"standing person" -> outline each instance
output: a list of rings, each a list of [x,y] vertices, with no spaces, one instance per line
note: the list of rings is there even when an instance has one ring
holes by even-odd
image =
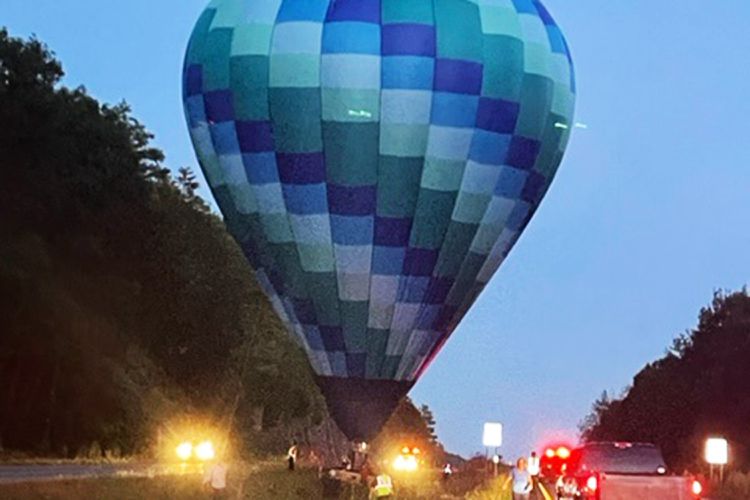
[[[351,470],[352,468],[352,464],[348,454],[344,454],[341,458],[341,468],[345,470]]]
[[[512,480],[513,500],[529,500],[532,489],[532,479],[527,468],[527,464],[525,458],[519,458],[515,467],[512,472]]]
[[[318,473],[319,478],[320,477],[322,473],[322,461],[321,459],[315,451],[313,448],[310,452],[309,456],[309,460],[311,464],[315,467]]]
[[[540,463],[540,459],[537,455],[535,451],[531,451],[528,463],[528,471],[531,477],[532,483],[532,490],[537,490],[539,482],[539,477],[541,470]]]
[[[287,454],[288,468],[289,471],[294,471],[297,459],[298,453],[298,448],[296,440],[293,440]]]
[[[226,487],[227,483],[226,479],[228,466],[220,459],[219,459],[205,469],[203,481],[204,487],[208,488],[212,499],[222,499],[226,497]]]
[[[443,469],[443,478],[446,482],[452,476],[453,472],[452,467],[450,463],[446,463]]]
[[[394,490],[392,479],[385,471],[381,471],[375,478],[370,494],[370,500],[385,500],[393,498]]]
[[[365,455],[360,471],[361,481],[364,486],[369,486],[371,478],[373,474],[373,469],[369,459],[369,455]]]

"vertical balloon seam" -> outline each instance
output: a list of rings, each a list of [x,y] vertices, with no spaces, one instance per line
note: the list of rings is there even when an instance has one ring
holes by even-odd
[[[445,332],[436,344],[436,348],[432,352],[430,358],[430,362],[455,330],[456,327],[468,310],[465,305],[473,303],[483,290],[486,284],[477,281],[477,277],[472,277],[473,283],[459,304],[456,305],[456,310],[448,322]],[[463,273],[475,274],[467,270],[468,260],[463,261],[459,275]],[[500,230],[498,237],[506,227],[511,214],[509,212],[505,217]],[[481,270],[486,263],[492,256],[491,250],[487,254],[483,256],[482,265],[478,267]],[[508,245],[509,249],[513,247],[517,238],[516,236]],[[499,187],[503,182],[501,178],[498,178],[495,188]],[[470,247],[473,247],[476,239],[478,236],[476,233]],[[527,41],[524,36],[521,40],[525,47]],[[455,285],[449,290],[449,295],[454,291]],[[524,50],[523,55],[525,65],[526,55]],[[516,200],[514,205],[517,205],[519,200]],[[489,205],[485,214],[489,211]],[[460,280],[456,280],[456,285],[459,281]],[[495,240],[496,236],[491,239]],[[518,231],[517,236],[521,231]]]
[[[326,148],[323,118],[323,84],[322,80],[323,64],[323,44],[325,28],[328,13],[335,3],[335,0],[328,0],[323,17],[320,22],[321,26],[320,43],[318,55],[318,80],[317,85],[318,97],[320,104],[320,116],[318,117],[320,136],[321,153],[325,178],[323,183],[325,194],[325,203],[326,213],[331,233],[331,239],[330,243],[333,263],[332,275],[335,288],[335,303],[338,319],[338,325],[334,326],[333,331],[340,327],[343,337],[343,329],[341,311],[339,300],[340,293],[338,281],[336,278],[337,268],[336,255],[334,247],[333,232],[333,224],[330,207],[328,161]],[[342,374],[337,372],[336,351],[329,351],[326,347],[325,352],[330,361],[332,370],[332,376],[346,376],[346,373]],[[344,369],[346,369],[345,356],[344,350]],[[285,0],[283,1],[295,2],[299,0]],[[320,328],[320,320],[317,320],[318,326]],[[346,343],[344,338],[344,349],[346,349]]]
[[[448,299],[461,282],[460,277],[465,275],[470,264],[469,258],[471,255],[474,241],[477,238],[482,227],[481,223],[489,212],[492,200],[492,193],[497,185],[502,184],[499,173],[503,166],[504,160],[498,160],[497,164],[491,165],[498,169],[498,177],[486,203],[485,204],[475,230],[468,244],[465,255],[460,264],[453,283],[446,294],[446,299]],[[417,372],[419,374],[424,372],[442,346],[452,334],[455,328],[449,318],[444,321],[443,330],[438,338],[435,339],[428,355],[424,362]],[[484,48],[486,42],[484,29],[482,27],[482,44]],[[483,88],[489,75],[483,73]],[[480,24],[484,28],[482,21],[482,10],[479,8]],[[485,53],[483,49],[483,61],[486,69]]]
[[[439,335],[433,339],[426,355],[421,364],[417,369],[415,373],[415,377],[424,372],[446,339],[450,336],[453,331],[453,326],[442,318],[450,306],[443,302],[441,314],[441,321]],[[459,278],[466,267],[471,253],[472,243],[476,237],[481,228],[481,221],[489,209],[492,198],[491,194],[484,204],[481,212],[482,216],[478,220],[468,245],[456,272],[452,279],[453,282],[445,294],[447,300],[452,292],[457,287],[460,282]],[[471,2],[476,5],[479,18],[480,34],[480,38],[482,45],[482,65],[483,69],[482,80],[482,89],[479,94],[480,103],[477,110],[477,121],[484,92],[486,80],[490,77],[487,73],[487,65],[485,47],[486,42],[485,39],[484,26],[482,17],[483,13],[476,2]],[[478,126],[477,124],[472,141],[472,152],[479,139]],[[462,179],[462,185],[468,174],[465,169]],[[492,166],[499,170],[502,166],[500,161],[498,164]],[[470,153],[469,158],[470,161],[476,161],[472,157],[474,153]],[[452,216],[456,215],[457,205]],[[466,167],[468,170],[468,160]]]
[[[383,364],[382,362],[385,355],[385,349],[374,352],[370,349],[371,342],[375,341],[370,337],[376,335],[375,331],[371,333],[370,322],[371,311],[374,303],[373,300],[376,300],[373,277],[375,273],[375,248],[377,243],[375,234],[377,230],[378,212],[378,203],[381,186],[380,181],[382,165],[382,146],[383,136],[382,132],[383,110],[383,74],[384,70],[383,55],[383,26],[384,22],[383,15],[383,2],[388,0],[382,0],[380,6],[380,28],[381,32],[380,45],[380,55],[381,59],[380,72],[379,106],[378,139],[378,159],[375,183],[375,204],[373,212],[373,232],[368,293],[368,315],[366,329],[366,353],[365,379],[370,378],[375,379],[380,378]],[[372,365],[369,363],[374,363],[375,366],[370,371],[369,377],[367,368]],[[370,357],[376,358],[371,361]]]
[[[379,122],[378,145],[378,158],[376,188],[376,198],[374,220],[373,257],[371,261],[368,321],[368,343],[374,343],[373,336],[378,335],[374,330],[381,330],[379,334],[385,341],[375,345],[371,351],[368,347],[368,366],[370,366],[370,374],[367,378],[377,379],[383,377],[386,353],[388,330],[382,331],[382,324],[374,325],[374,317],[382,314],[376,309],[384,304],[382,298],[378,297],[376,291],[376,282],[374,278],[376,271],[376,255],[375,251],[378,245],[378,235],[379,218],[381,214],[381,202],[382,178],[385,174],[384,161],[384,145],[385,137],[383,133],[383,129],[387,115],[385,111],[384,88],[384,74],[386,70],[386,59],[383,50],[385,45],[384,34],[385,12],[388,0],[382,0],[380,7],[380,25],[381,31],[380,50],[381,60],[380,75]]]
[[[434,345],[430,355],[419,370],[417,376],[421,375],[434,357],[447,340],[447,339],[455,329],[455,327],[468,310],[467,304],[470,304],[475,298],[479,296],[490,280],[482,282],[476,280],[471,294],[467,295],[459,306],[441,338],[437,340],[435,347]],[[514,237],[507,242],[506,250],[502,252],[507,256],[508,252],[515,244],[533,215],[539,207],[539,202],[535,203],[532,202],[529,210],[522,224],[518,229]],[[536,198],[541,201],[553,178],[556,168],[553,168],[549,176],[549,181],[544,188]],[[550,105],[548,111],[543,118],[545,124],[549,121],[552,110],[552,98],[550,98]],[[488,254],[481,268],[482,270],[493,255]],[[505,258],[504,255],[499,261],[492,266],[496,270]],[[537,16],[541,18],[543,14],[537,10]],[[540,7],[539,3],[535,1],[535,7]],[[528,43],[524,37],[523,43]],[[536,171],[536,165],[531,169]],[[488,274],[494,274],[494,271]]]
[[[297,337],[305,350],[310,364],[315,372],[324,372],[331,369],[329,360],[319,358],[306,337],[305,327],[294,305],[294,299],[309,301],[309,294],[307,287],[303,286],[304,292],[304,297],[294,297],[291,290],[285,283],[282,291],[276,290],[283,304],[290,304],[292,318],[288,326],[293,337]],[[271,102],[271,93],[269,90],[266,94],[266,103],[268,111],[268,120],[273,149],[274,161],[284,208],[284,219],[290,234],[294,238],[290,246],[293,246],[299,268],[302,269],[302,259],[291,216],[293,211],[289,209],[289,202],[282,178],[280,164],[280,159],[277,144],[273,106]],[[281,0],[278,4],[276,13],[273,17],[269,41],[267,58],[268,62],[267,87],[271,90],[271,73],[273,64],[274,44],[280,14],[286,0]],[[292,269],[285,269],[287,263],[277,261],[277,267],[283,270],[285,275],[295,271]],[[296,277],[299,281],[302,277]]]
[[[388,356],[389,348],[394,338],[395,324],[399,317],[401,300],[403,296],[408,296],[411,286],[411,277],[406,269],[407,255],[411,247],[411,234],[415,231],[417,212],[419,208],[419,195],[421,191],[421,180],[424,173],[424,169],[429,137],[429,130],[432,114],[435,83],[435,75],[436,57],[433,49],[430,55],[432,76],[429,87],[429,107],[427,121],[424,125],[421,155],[406,157],[419,160],[419,170],[416,183],[413,188],[416,195],[409,214],[409,224],[403,248],[404,254],[399,265],[400,270],[396,276],[395,294],[392,305],[393,309],[389,323],[388,336],[384,345],[385,356]],[[403,360],[404,350],[397,347],[394,354],[390,355],[389,360],[398,361],[388,366],[388,371],[384,371],[383,376],[390,378],[397,378],[398,368]],[[436,25],[434,0],[429,0],[429,11],[431,18],[431,31],[433,48],[436,44]],[[417,20],[398,19],[392,26],[408,24]],[[405,339],[401,340],[404,344],[408,343],[413,332],[408,332]],[[411,54],[407,51],[402,54]],[[391,55],[402,55],[400,53]]]
[[[424,173],[429,137],[429,132],[433,117],[437,59],[437,49],[432,56],[432,78],[430,102],[430,114],[426,132],[427,136],[424,142],[424,149],[421,156],[422,164],[419,177],[420,181],[417,187],[417,196],[411,216],[411,224],[408,237],[406,243],[404,258],[399,276],[395,302],[393,305],[393,313],[388,331],[388,338],[386,339],[385,348],[386,355],[388,357],[389,347],[394,336],[394,327],[397,319],[398,307],[402,294],[406,296],[406,292],[402,290],[408,286],[409,280],[409,276],[404,274],[406,270],[407,258],[407,254],[411,246],[411,240],[414,229],[416,225],[416,218],[419,205],[420,196],[422,192],[421,185],[421,180]],[[430,12],[432,16],[432,22],[435,47],[437,48],[437,22],[435,12],[435,0],[427,0],[431,6]],[[399,360],[393,373],[384,373],[383,375],[388,378],[397,379],[397,375],[398,369],[403,359],[403,349],[395,349],[396,353],[400,351]],[[405,340],[399,339],[395,341],[408,343],[411,333]]]
[[[185,59],[183,69],[184,73],[187,77],[191,54],[201,45],[205,45],[206,41],[205,39],[211,31],[211,26],[217,14],[217,8],[212,8],[208,7],[201,16],[208,19],[204,24],[198,23],[191,34]],[[224,186],[228,192],[230,190],[222,168],[217,164],[218,168],[211,170],[204,164],[207,160],[204,154],[197,154],[198,160],[208,180],[209,190],[216,199],[224,198],[219,189],[220,186]],[[187,103],[187,81],[183,80],[183,94],[185,99],[184,108],[187,119],[190,136],[192,141],[196,146],[196,150],[200,152],[200,148],[198,148],[196,133],[194,129],[199,127],[192,126],[192,118],[189,112],[189,107]],[[213,152],[218,158],[218,155],[215,150],[214,138],[207,120],[199,125],[205,126],[205,132]],[[237,237],[233,237],[238,244],[242,249],[242,242]],[[205,108],[205,102],[203,96],[201,96],[201,106]],[[205,32],[198,32],[202,25],[206,27]],[[244,248],[243,253],[249,258]],[[203,66],[201,61],[201,71]],[[239,214],[239,211],[233,210]]]
[[[369,261],[366,276],[365,298],[357,297],[353,290],[344,290],[338,295],[342,305],[351,309],[345,327],[346,358],[348,376],[356,378],[366,378],[367,368],[367,350],[368,334],[367,327],[369,319],[373,248],[375,225],[375,209],[378,172],[378,162],[371,166],[362,155],[368,156],[365,151],[350,151],[345,160],[353,163],[348,167],[353,171],[357,171],[365,178],[341,180],[345,185],[340,189],[362,190],[358,193],[352,191],[352,196],[366,197],[366,200],[359,200],[364,206],[362,213],[342,215],[351,219],[354,224],[362,224],[368,234],[367,245],[353,244],[352,250],[357,247],[365,247],[365,255],[357,255],[352,251],[351,259],[358,262],[357,268]],[[326,28],[331,29],[343,29],[350,24],[352,28],[356,28],[358,23],[376,26],[378,46],[382,35],[381,26],[380,1],[376,0],[378,9],[377,19],[357,19],[338,13],[326,20]],[[338,89],[344,102],[352,98],[350,105],[354,105],[357,91],[361,95],[371,90],[376,91],[378,109],[380,105],[382,83],[378,77],[376,89],[363,85],[342,83]],[[380,140],[379,120],[371,122],[367,120],[372,117],[365,116],[352,119],[350,127],[371,127],[375,137],[364,136],[368,141],[361,146],[378,148]],[[375,57],[377,61],[362,61],[363,73],[370,64],[377,64],[379,74],[382,67],[382,58],[380,52],[374,53],[368,52],[367,47],[347,47],[347,55],[354,57]],[[346,275],[346,269],[338,269],[349,245],[345,242],[334,243],[337,265],[337,279],[350,280],[357,281],[361,279],[356,273],[350,279]],[[368,40],[367,28],[362,27],[362,40]],[[360,113],[368,110],[352,109],[347,104],[348,112]]]
[[[386,26],[394,26],[393,21],[387,22],[388,7],[393,4],[392,0],[382,0],[380,7],[381,25],[381,37],[380,50],[381,58],[380,81],[380,138],[378,146],[378,171],[375,238],[373,245],[373,254],[380,247],[381,257],[386,254],[385,248],[406,248],[401,246],[379,246],[378,227],[385,227],[387,219],[396,216],[385,209],[387,187],[384,184],[386,172],[386,158],[408,159],[408,156],[401,156],[390,150],[391,144],[387,141],[392,133],[384,134],[386,128],[402,125],[391,121],[394,118],[386,106],[385,91],[388,82],[389,101],[393,99],[393,93],[401,89],[388,80],[396,57],[387,50]],[[395,295],[391,304],[391,296],[376,297],[376,286],[382,293],[385,282],[390,281],[396,284],[395,290],[389,292],[397,294],[398,283],[401,273],[400,269],[404,259],[403,254],[400,258],[399,271],[395,274],[389,274],[393,269],[386,270],[380,269],[383,274],[374,274],[378,271],[375,267],[377,263],[373,258],[372,266],[373,278],[371,282],[370,299],[373,306],[370,310],[368,324],[374,324],[373,330],[378,330],[381,337],[376,351],[378,359],[375,377],[387,379],[392,377],[386,374],[389,368],[390,360],[387,349],[391,330],[390,325],[394,315]],[[401,212],[401,217],[411,225],[413,213]],[[385,308],[379,312],[378,307]],[[398,259],[394,254],[390,257]],[[402,171],[398,175],[405,175]]]
[[[559,138],[556,142],[557,155],[551,161],[551,166],[545,183],[530,214],[526,218],[505,252],[502,260],[494,265],[490,274],[494,273],[500,266],[512,248],[519,239],[544,200],[544,197],[554,181],[557,171],[561,165],[565,148],[570,138],[571,126],[575,111],[575,73],[566,38],[559,32],[567,61],[570,74],[567,84],[570,92],[570,101],[566,116],[560,115],[560,119],[567,121],[568,127],[562,130]],[[553,92],[550,102],[549,110],[545,119],[545,127],[552,129],[557,127],[557,116],[555,112],[555,100],[559,95],[554,89],[555,80],[547,74],[547,78],[553,81]],[[543,21],[548,19],[550,24],[559,30],[546,9],[539,1],[535,0],[534,5]],[[551,46],[551,54],[555,53],[549,33],[549,29],[545,23]],[[533,168],[538,171],[540,166],[538,161]]]
[[[308,340],[294,327],[298,322],[297,313],[285,298],[288,294],[287,285],[283,280],[273,279],[274,269],[282,269],[281,263],[273,253],[264,252],[268,254],[265,259],[272,259],[261,264],[256,272],[256,276],[261,284],[268,283],[261,287],[271,303],[277,302],[282,321],[294,340],[310,356],[310,346]],[[256,240],[250,243],[253,247],[258,247],[257,240],[261,240],[261,246],[266,247],[277,245],[271,239],[262,221],[260,212],[254,217],[250,217],[248,232],[251,239]],[[270,113],[270,105],[267,97],[266,104],[271,139],[273,143],[274,138]],[[270,47],[273,40],[273,25],[268,38],[268,51],[265,55],[266,61],[270,62]],[[226,61],[228,74],[232,74],[232,56],[231,49]],[[245,239],[239,235],[235,238],[243,251],[246,244]],[[239,144],[240,138],[235,122],[234,133]],[[266,72],[266,86],[268,86],[270,76],[270,72]],[[230,86],[233,102],[235,106],[234,89]],[[237,34],[237,25],[233,30],[233,41]],[[274,154],[274,163],[278,176],[278,165]],[[281,2],[277,2],[277,10],[276,17],[281,6]],[[258,203],[257,193],[253,191],[252,195]],[[286,213],[286,204],[282,193],[282,201]],[[247,169],[243,158],[243,167]],[[235,111],[235,120],[238,118]],[[276,285],[272,284],[276,280]]]
[[[430,120],[428,126],[428,135],[425,144],[425,151],[422,158],[422,168],[420,177],[418,194],[408,241],[408,249],[410,249],[417,229],[416,219],[419,214],[424,196],[425,188],[423,184],[428,166],[428,153],[430,145],[430,137],[435,116],[436,102],[436,88],[437,69],[434,68],[430,112]],[[397,379],[407,379],[404,375],[404,364],[409,361],[406,358],[410,345],[414,341],[416,318],[423,304],[424,297],[422,295],[417,313],[406,329],[408,333],[400,346],[401,357],[394,376]],[[436,51],[434,56],[435,68],[437,68],[437,61],[440,56],[439,51],[439,44],[440,30],[437,12],[439,6],[435,4],[435,0],[431,0]],[[402,296],[408,296],[413,285],[415,278],[407,273],[405,260],[402,278],[404,282],[400,283],[397,304],[401,303]],[[418,289],[416,295],[420,295]],[[401,289],[404,289],[403,295]]]
[[[336,0],[330,0],[321,24],[321,44],[319,54],[319,64],[318,85],[320,104],[319,124],[321,135],[321,145],[325,174],[326,198],[326,208],[331,230],[331,239],[330,243],[333,260],[332,278],[335,285],[335,304],[338,311],[339,319],[338,329],[340,329],[343,340],[343,352],[341,350],[343,374],[334,373],[334,376],[349,377],[349,372],[347,360],[347,355],[349,350],[344,322],[342,295],[339,279],[339,261],[337,257],[336,244],[333,236],[334,230],[334,222],[331,210],[331,200],[332,178],[329,168],[329,161],[327,143],[327,135],[325,131],[326,126],[323,114],[325,102],[323,92],[323,72],[325,68],[323,60],[326,53],[322,41],[325,37],[326,26],[329,22],[332,10],[336,8]],[[334,351],[333,355],[338,354]]]
[[[217,169],[213,172],[203,166],[205,160],[201,158],[202,154],[197,154],[197,159],[203,170],[208,181],[209,189],[214,197],[218,199],[218,195],[215,186],[216,182],[212,182],[212,176],[221,176],[220,184],[225,184],[223,173],[221,169]],[[191,34],[185,58],[184,70],[187,75],[188,62],[196,46],[195,37],[201,25],[199,20]],[[189,132],[192,142],[197,146],[196,142],[194,127],[190,126],[192,120],[186,103],[183,108],[187,117]],[[207,24],[207,32],[209,31],[210,25],[216,13],[216,9],[207,9],[201,14],[201,18],[207,15],[211,17]],[[208,136],[211,140],[211,145],[213,149],[213,142],[207,121],[205,124]],[[186,82],[183,81],[183,86],[186,87]],[[196,151],[200,150],[196,146]],[[183,91],[185,94],[185,87]]]
[[[256,272],[259,282],[262,284],[267,281],[268,290],[263,289],[271,303],[277,302],[280,309],[284,314],[282,318],[285,327],[293,332],[292,328],[294,320],[294,311],[289,308],[283,301],[278,291],[274,290],[272,283],[274,279],[269,273],[273,273],[274,264],[276,260],[273,255],[268,255],[266,259],[271,258],[271,262],[261,260],[259,268]],[[260,219],[260,213],[255,217],[251,217],[249,232],[250,238],[255,240],[262,239],[262,246],[269,246],[270,242]],[[304,348],[306,344],[293,333],[292,337],[298,345]],[[235,238],[240,246],[246,251],[244,238],[238,236]],[[231,51],[227,60],[228,70],[231,76],[231,58],[232,56]],[[238,143],[240,139],[235,123],[235,135]],[[251,244],[248,239],[247,245],[259,246],[254,240]],[[251,195],[255,197],[257,203],[257,196],[255,192]],[[230,88],[232,92],[232,97],[234,102],[234,91]],[[232,37],[236,36],[236,27]],[[268,267],[267,271],[264,267]]]
[[[415,319],[414,326],[418,327],[421,322],[425,320],[430,295],[436,293],[432,288],[433,280],[439,279],[438,272],[441,264],[449,249],[445,247],[446,240],[452,227],[458,222],[453,217],[458,203],[462,185],[470,158],[470,152],[477,138],[477,118],[479,111],[479,100],[481,96],[481,88],[477,98],[477,108],[473,117],[472,134],[469,149],[464,160],[461,175],[461,179],[456,189],[456,193],[451,210],[451,216],[440,239],[438,257],[430,277],[429,287],[425,290],[420,308]],[[433,333],[443,334],[435,330],[437,317],[431,321],[431,329],[425,337],[419,342],[419,346],[413,355],[414,359],[410,361],[411,365],[407,369],[406,378],[413,379],[415,375],[428,358],[429,354],[438,338],[432,338]],[[481,28],[481,11],[473,2],[468,2],[474,7],[473,12],[477,17],[477,23]],[[481,53],[484,54],[484,39],[481,30],[474,36],[478,36],[482,49]],[[484,60],[481,66],[484,70]],[[485,78],[483,70],[482,81]],[[427,352],[422,354],[426,348]]]
[[[333,376],[337,376],[348,377],[348,368],[346,362],[346,355],[347,349],[346,338],[344,334],[342,308],[340,302],[341,290],[339,289],[338,272],[338,263],[336,258],[335,243],[333,239],[333,223],[330,206],[331,202],[329,194],[330,188],[330,180],[323,115],[323,57],[324,53],[323,46],[324,34],[330,11],[334,8],[336,0],[328,0],[324,15],[321,21],[321,43],[318,58],[318,87],[320,103],[320,112],[319,123],[322,161],[324,166],[325,178],[324,182],[326,194],[325,198],[326,210],[331,230],[331,239],[330,243],[333,260],[332,276],[335,287],[335,306],[337,310],[338,320],[338,325],[335,326],[334,330],[340,330],[343,341],[343,367],[344,373],[340,374],[335,371],[332,371]],[[326,349],[327,356],[333,357],[335,362],[336,351],[330,352]]]
[[[379,315],[377,308],[382,306],[383,302],[376,292],[376,264],[378,257],[376,251],[378,247],[378,222],[381,208],[380,203],[382,190],[381,179],[384,172],[383,161],[383,149],[384,139],[383,128],[385,112],[384,107],[384,74],[386,61],[383,54],[384,38],[384,11],[387,0],[381,0],[379,7],[379,19],[380,39],[379,48],[380,66],[378,100],[378,128],[377,159],[375,183],[375,198],[373,212],[373,231],[368,294],[368,307],[366,331],[366,355],[365,378],[375,380],[381,378],[386,354],[383,341],[376,343],[376,336],[379,341],[388,334],[372,322],[374,317]]]
[[[324,192],[325,216],[328,221],[328,233],[329,239],[327,251],[331,254],[332,268],[329,272],[330,283],[334,289],[334,298],[333,305],[336,311],[337,325],[322,325],[329,328],[334,332],[339,332],[343,338],[342,321],[342,311],[339,299],[340,292],[337,277],[337,262],[333,239],[333,222],[331,218],[328,175],[328,164],[325,145],[325,136],[323,122],[323,95],[322,76],[323,66],[322,62],[323,52],[322,47],[327,13],[334,2],[327,0],[321,18],[313,20],[320,25],[319,51],[317,55],[318,74],[317,89],[317,98],[321,115],[317,117],[319,134],[320,150],[325,178],[322,182]],[[346,365],[346,346],[344,337],[344,351],[329,350],[323,345],[323,354],[329,361],[331,368],[331,376],[347,377],[348,373]],[[323,336],[320,319],[316,319],[316,326],[321,333],[321,341]],[[309,295],[317,293],[310,284]],[[309,283],[307,274],[312,271],[303,271],[305,275],[305,281]],[[283,0],[294,4],[297,0]]]
[[[280,269],[286,271],[280,260],[273,253],[266,252],[266,260],[257,271],[256,275],[267,297],[275,307],[290,334],[297,344],[305,350],[308,356],[312,358],[309,340],[301,329],[298,319],[298,314],[291,302],[287,287],[283,280],[273,278],[274,269]],[[254,240],[261,240],[261,246],[266,247],[278,245],[272,242],[265,226],[262,221],[251,217],[249,222],[250,226],[249,230]],[[270,141],[274,141],[270,111],[270,103],[266,100],[267,119],[270,135]],[[270,63],[270,48],[273,38],[273,25],[268,36],[268,51],[264,55],[266,61]],[[288,214],[286,201],[279,185],[281,201],[284,205],[284,211]],[[275,151],[270,151],[274,157],[274,167],[278,176],[278,166]],[[242,238],[238,236],[237,241],[245,251],[245,244],[250,242],[244,242]],[[284,216],[287,220],[286,228],[291,235],[291,228],[287,216]],[[281,6],[281,2],[277,2],[275,18],[277,16]],[[235,132],[238,143],[240,139],[239,133],[235,124]],[[271,73],[266,72],[266,88]],[[231,73],[231,54],[227,61]],[[258,201],[257,193],[253,191],[252,196]],[[237,37],[236,27],[232,37]],[[265,266],[270,274],[266,276]],[[261,218],[258,212],[257,219]],[[258,246],[254,241],[253,245]],[[276,281],[276,285],[271,284]]]
[[[397,216],[396,220],[408,221],[405,226],[408,233],[405,241],[399,241],[397,246],[389,248],[398,248],[402,253],[398,257],[399,261],[397,271],[387,277],[392,279],[392,297],[388,297],[390,310],[389,317],[385,318],[387,326],[384,330],[385,334],[380,348],[382,359],[380,377],[388,379],[394,377],[394,373],[401,361],[402,354],[399,349],[395,349],[393,354],[389,354],[389,346],[392,342],[394,332],[392,326],[397,317],[396,310],[400,294],[404,294],[403,272],[406,255],[409,244],[408,237],[414,226],[417,204],[416,196],[419,192],[419,181],[411,188],[415,195],[409,206],[403,206],[404,210]],[[393,67],[405,64],[404,58],[423,58],[426,54],[413,55],[413,51],[405,50],[396,50],[384,40],[380,51],[386,53],[384,59],[388,64],[389,74],[381,73],[381,78],[388,76],[389,83],[388,88],[391,93],[391,104],[398,99],[398,92],[426,92],[429,87],[428,115],[432,107],[432,89],[434,85],[434,76],[428,88],[421,86],[413,81],[393,81]],[[426,117],[427,123],[405,121],[403,117],[386,122],[381,115],[381,131],[383,126],[404,127],[424,127],[424,130],[418,131],[418,135],[423,138],[421,146],[422,150],[417,153],[418,148],[408,151],[391,151],[391,148],[398,149],[397,145],[387,143],[383,144],[388,150],[380,156],[382,168],[383,157],[395,158],[407,162],[413,160],[419,164],[417,179],[421,179],[426,152],[429,121],[429,116]],[[400,13],[388,21],[389,36],[393,37],[393,27],[408,26],[413,23],[417,26],[426,24],[424,19],[412,19]],[[395,0],[383,0],[381,14],[385,18],[387,9],[393,10],[393,6],[398,4]],[[433,1],[429,0],[431,21],[432,42],[433,46],[435,42],[434,29],[434,16]],[[434,55],[429,55],[431,70],[434,75],[435,60]],[[415,95],[400,95],[401,99],[415,100]],[[384,216],[383,223],[390,217],[395,217],[394,213]],[[386,140],[392,141],[396,140],[390,133]],[[406,175],[399,171],[394,175]],[[398,193],[402,196],[408,196],[408,193]],[[385,72],[385,61],[383,67]]]

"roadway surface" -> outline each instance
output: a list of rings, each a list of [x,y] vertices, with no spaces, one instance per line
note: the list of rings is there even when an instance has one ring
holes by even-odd
[[[554,492],[554,488],[552,484],[540,481],[538,484],[537,493],[537,498],[542,498],[545,500],[554,500],[555,497]]]
[[[546,480],[540,480],[536,485],[530,496],[530,500],[555,500],[555,494],[554,483]],[[503,490],[507,490],[510,491],[511,485],[511,477],[509,476],[503,485]]]
[[[81,464],[67,464],[46,464],[42,465],[34,464],[0,465],[0,484],[5,484],[44,481],[51,481],[75,479],[89,479],[113,477],[152,477],[170,475],[180,475],[200,473],[200,466],[188,465],[168,465],[148,463],[132,464],[97,464],[93,465]]]

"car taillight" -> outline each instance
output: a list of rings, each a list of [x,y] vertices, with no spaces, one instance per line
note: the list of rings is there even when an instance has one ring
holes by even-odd
[[[598,487],[598,480],[596,476],[591,476],[587,479],[586,484],[586,488],[590,491],[596,491]]]
[[[697,496],[701,495],[703,488],[702,484],[697,480],[693,480],[692,483],[691,490],[693,494]]]

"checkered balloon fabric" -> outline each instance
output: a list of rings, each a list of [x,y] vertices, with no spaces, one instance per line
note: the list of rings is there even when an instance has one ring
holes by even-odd
[[[383,380],[414,381],[450,335],[515,243],[545,194],[563,156],[574,108],[575,92],[572,60],[561,32],[539,0],[213,0],[201,16],[191,38],[184,68],[184,102],[190,132],[200,163],[230,231],[244,251],[279,316],[307,353],[318,376]]]

